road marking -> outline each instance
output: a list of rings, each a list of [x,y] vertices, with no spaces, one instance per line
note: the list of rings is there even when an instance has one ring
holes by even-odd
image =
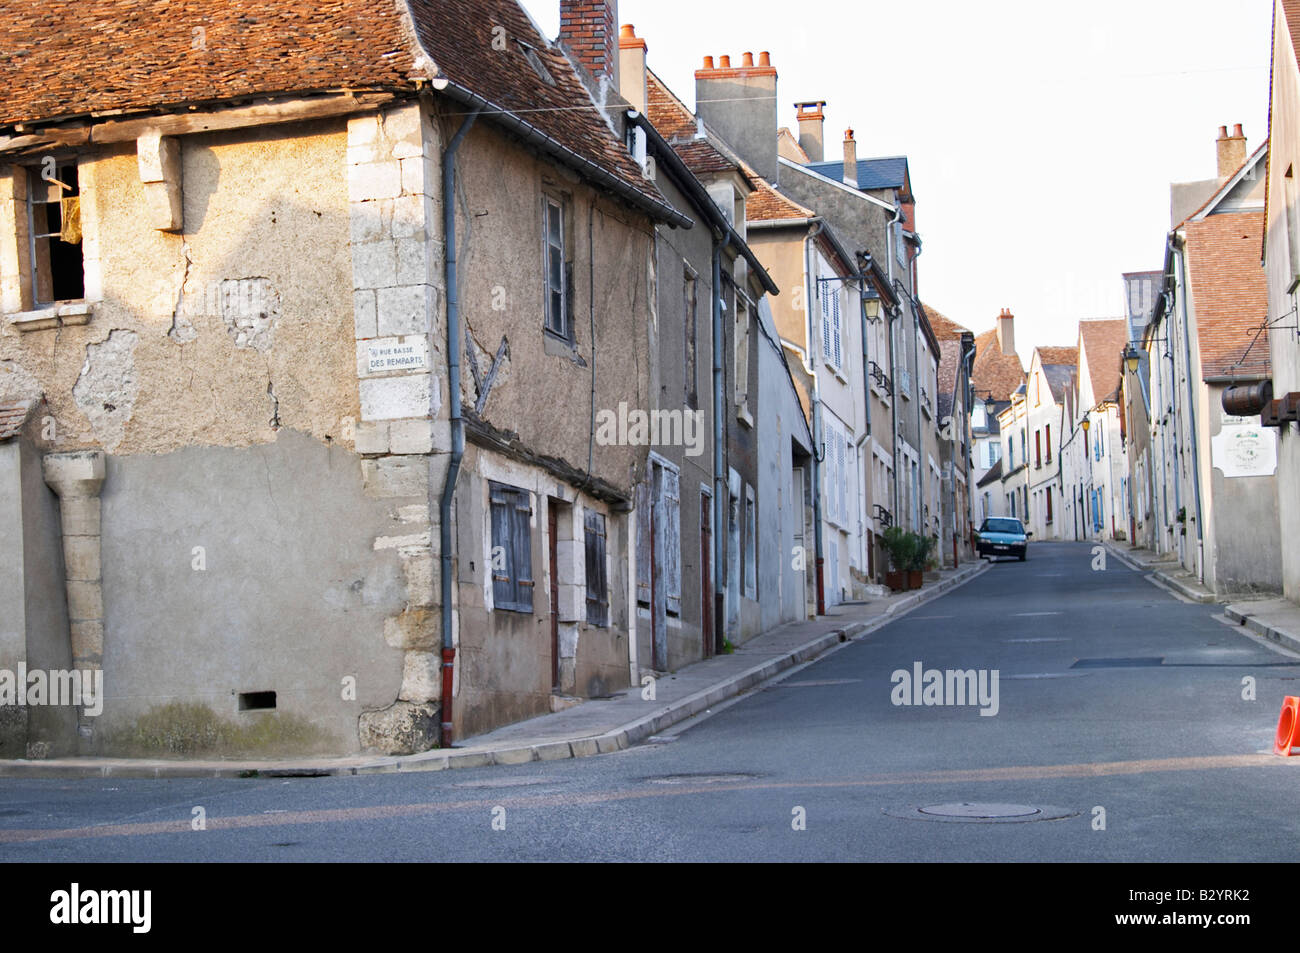
[[[1059,611],[1050,611],[1048,612],[1033,612],[1012,614],[1016,617],[1029,617],[1054,616],[1064,614]]]
[[[375,806],[370,807],[295,811],[277,815],[258,814],[227,817],[207,816],[207,839],[215,831],[291,825],[350,823],[459,812],[486,811],[497,805],[517,809],[603,804],[660,797],[674,797],[748,791],[774,791],[1016,781],[1107,777],[1169,772],[1298,766],[1300,760],[1282,759],[1266,753],[1033,766],[1013,766],[979,769],[957,769],[874,775],[859,778],[819,781],[761,781],[655,788],[588,794],[561,794]],[[0,830],[0,843],[28,843],[41,841],[192,833],[188,817],[169,821],[105,825],[62,829]]]
[[[1034,638],[1006,639],[1001,641],[1008,644],[1031,643],[1057,643],[1070,641],[1070,638],[1062,637],[1038,637]]]

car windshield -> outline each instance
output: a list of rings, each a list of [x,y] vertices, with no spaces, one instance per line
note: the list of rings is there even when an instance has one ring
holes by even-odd
[[[998,533],[1019,534],[1023,534],[1023,526],[1018,519],[986,519],[981,527],[980,532],[989,533]]]

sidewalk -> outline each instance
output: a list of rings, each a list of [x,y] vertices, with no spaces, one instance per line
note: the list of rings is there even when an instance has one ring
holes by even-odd
[[[1231,604],[1225,607],[1224,614],[1233,621],[1238,623],[1292,651],[1300,652],[1300,606],[1285,599],[1264,600]]]
[[[1137,571],[1150,574],[1158,584],[1193,602],[1204,604],[1212,604],[1222,601],[1210,590],[1201,584],[1197,577],[1186,571],[1173,555],[1162,555],[1144,548],[1132,548],[1108,542],[1105,545],[1110,554]]]
[[[465,740],[464,746],[401,757],[358,756],[277,761],[158,760],[73,757],[38,761],[18,760],[0,761],[0,778],[126,778],[347,776],[365,774],[442,770],[576,758],[625,749],[740,694],[778,674],[879,629],[902,614],[966,582],[988,569],[989,564],[983,560],[939,573],[940,578],[917,591],[891,595],[868,604],[837,607],[832,614],[808,622],[789,623],[749,640],[729,655],[718,655],[657,679],[654,701],[643,701],[640,685],[612,699],[587,701],[572,708],[514,724]]]

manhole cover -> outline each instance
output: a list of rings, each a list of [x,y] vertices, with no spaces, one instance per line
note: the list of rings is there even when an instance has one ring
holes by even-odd
[[[674,784],[707,784],[740,782],[754,779],[758,775],[739,773],[732,774],[681,774],[643,779],[650,783],[676,785]]]
[[[1040,813],[1040,809],[1027,805],[989,803],[985,804],[963,802],[928,806],[919,808],[923,814],[945,817],[978,819],[982,820],[1031,817]]]
[[[485,780],[454,783],[452,787],[463,788],[503,788],[540,785],[551,783],[550,779],[543,778],[539,779],[529,778],[501,778]]]
[[[1061,819],[1076,816],[1081,812],[1070,809],[1043,805],[1038,806],[997,802],[956,802],[934,805],[885,808],[883,812],[889,816],[907,819],[954,823],[1018,823]]]

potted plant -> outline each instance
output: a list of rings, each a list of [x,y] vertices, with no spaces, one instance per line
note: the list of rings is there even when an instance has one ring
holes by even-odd
[[[914,558],[916,536],[897,526],[891,526],[883,533],[883,544],[889,559],[890,568],[886,571],[886,585],[893,591],[906,591],[909,587],[909,571]]]
[[[912,533],[911,559],[908,565],[909,588],[918,589],[923,586],[925,570],[937,543],[936,538]]]

